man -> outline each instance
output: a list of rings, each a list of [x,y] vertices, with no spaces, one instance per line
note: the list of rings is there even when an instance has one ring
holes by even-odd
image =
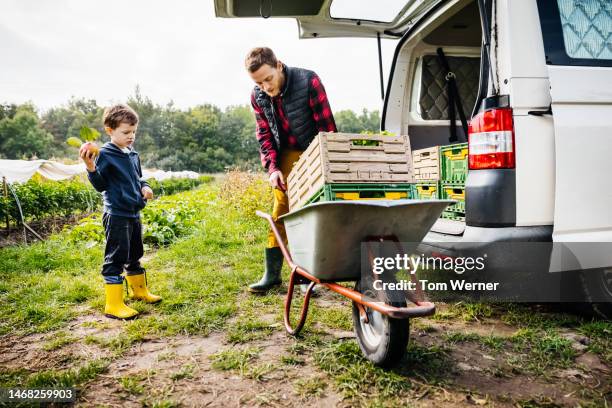
[[[272,216],[281,235],[286,243],[286,234],[283,223],[275,220],[289,211],[286,181],[293,165],[319,132],[337,132],[336,126],[325,90],[319,77],[313,71],[287,66],[277,59],[272,50],[266,47],[259,47],[251,50],[245,60],[245,66],[251,78],[256,84],[251,95],[251,103],[254,110],[257,125],[256,136],[259,143],[261,160],[269,175],[269,180],[274,190],[274,200]],[[249,287],[249,291],[256,293],[264,293],[271,288],[280,284],[283,256],[275,236],[270,229],[265,254],[265,270],[262,279]]]

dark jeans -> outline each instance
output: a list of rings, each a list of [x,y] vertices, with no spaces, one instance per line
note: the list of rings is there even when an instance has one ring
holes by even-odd
[[[103,267],[102,272],[106,283],[122,283],[123,279],[121,275],[125,266],[128,275],[136,275],[141,274],[145,271],[140,264],[140,260],[143,255],[142,228],[140,218],[131,218],[111,215],[105,213],[103,216],[103,223],[106,234],[106,243]]]

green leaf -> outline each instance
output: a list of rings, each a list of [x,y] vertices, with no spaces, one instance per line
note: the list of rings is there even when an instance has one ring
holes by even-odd
[[[80,147],[83,143],[82,140],[77,137],[72,136],[74,137],[69,137],[66,141],[67,144],[73,147],[80,148]]]
[[[82,126],[80,130],[80,135],[81,139],[86,140],[84,141],[92,142],[98,139],[100,135],[100,134],[96,129],[85,126]]]

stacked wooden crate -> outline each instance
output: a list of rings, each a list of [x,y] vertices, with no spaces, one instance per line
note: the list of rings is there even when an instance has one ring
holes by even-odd
[[[439,147],[435,146],[429,148],[416,150],[412,152],[415,177],[414,198],[421,199],[435,199],[440,198],[440,188],[439,184],[440,176],[440,168]]]
[[[411,152],[408,136],[371,135],[321,132],[313,141],[294,166],[287,180],[290,209],[295,210],[311,202],[356,199],[384,199],[411,198],[411,185],[414,181]]]
[[[455,220],[465,221],[465,184],[468,168],[468,147],[466,143],[443,146],[438,146],[412,151],[416,184],[414,197],[420,199],[453,199],[459,202],[450,206],[443,212],[442,217]]]
[[[412,153],[413,157],[414,175],[415,181],[418,183],[422,181],[438,181],[440,177],[439,150],[438,145],[430,148],[415,150]]]

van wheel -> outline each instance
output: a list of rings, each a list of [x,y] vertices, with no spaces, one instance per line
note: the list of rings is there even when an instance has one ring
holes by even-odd
[[[602,269],[595,271],[585,271],[580,273],[582,283],[586,298],[595,314],[607,320],[612,320],[612,269]]]
[[[376,365],[383,367],[390,367],[397,364],[401,360],[405,353],[409,338],[409,319],[394,319],[389,317],[369,308],[365,307],[368,323],[362,320],[356,303],[354,301],[352,311],[354,328],[359,346],[365,357]],[[389,296],[385,293],[381,293],[380,300],[397,307],[405,307],[407,302],[389,302]],[[359,281],[356,285],[356,290],[361,293],[366,293],[361,290],[361,285]]]

